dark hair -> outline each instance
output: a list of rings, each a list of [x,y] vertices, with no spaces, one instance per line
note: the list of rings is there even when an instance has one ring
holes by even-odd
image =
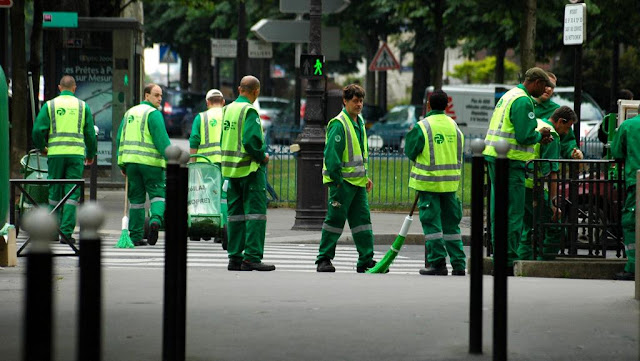
[[[152,89],[156,86],[158,86],[154,83],[150,83],[146,85],[144,89],[144,94],[151,94]]]
[[[448,95],[443,91],[439,89],[431,93],[428,100],[430,105],[431,109],[434,110],[444,111],[446,108],[448,104]]]
[[[562,106],[557,109],[554,112],[551,117],[551,119],[558,121],[560,119],[564,119],[568,122],[569,121],[573,122],[577,120],[577,116],[575,112],[570,107],[566,106]]]
[[[630,90],[626,89],[620,89],[618,93],[618,99],[633,100],[634,96],[634,95]]]
[[[349,101],[347,100],[351,100],[354,96],[360,98],[364,98],[365,96],[365,91],[360,85],[354,84],[350,84],[343,88],[343,99]]]

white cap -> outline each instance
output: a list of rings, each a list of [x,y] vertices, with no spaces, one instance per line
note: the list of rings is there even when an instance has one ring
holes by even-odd
[[[221,91],[217,89],[212,89],[207,92],[205,100],[207,100],[213,97],[223,97],[223,95]]]

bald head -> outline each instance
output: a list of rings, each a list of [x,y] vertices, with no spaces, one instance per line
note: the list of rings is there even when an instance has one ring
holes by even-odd
[[[70,75],[64,75],[61,79],[59,85],[59,90],[62,91],[66,90],[69,91],[75,92],[76,87],[76,83],[74,78]]]
[[[239,94],[248,98],[253,103],[260,93],[260,81],[256,77],[249,75],[242,77],[240,84],[238,88]]]

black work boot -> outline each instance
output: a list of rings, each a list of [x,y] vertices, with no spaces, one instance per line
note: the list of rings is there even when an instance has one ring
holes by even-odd
[[[233,259],[229,259],[228,268],[229,271],[241,271],[242,260]]]
[[[451,274],[454,276],[465,276],[466,274],[465,270],[464,269],[460,269],[458,270],[454,269]]]
[[[614,275],[614,279],[616,280],[631,281],[635,280],[635,273],[631,272],[626,272],[622,271],[624,272],[617,273]]]
[[[154,245],[157,243],[159,230],[160,226],[157,222],[153,222],[150,226],[150,230],[147,239],[149,245]]]
[[[448,272],[445,261],[440,262],[432,264],[427,268],[420,269],[419,272],[422,275],[448,275]]]
[[[357,267],[357,273],[364,273],[369,269],[374,267],[377,263],[376,261],[372,260],[370,262],[365,265]]]
[[[324,259],[319,260],[317,264],[317,272],[335,272],[335,268],[332,264],[331,260],[327,258],[322,258]]]
[[[241,271],[254,271],[252,270],[261,271],[272,271],[276,269],[275,265],[266,264],[261,262],[252,262],[245,260],[243,260],[241,266]]]

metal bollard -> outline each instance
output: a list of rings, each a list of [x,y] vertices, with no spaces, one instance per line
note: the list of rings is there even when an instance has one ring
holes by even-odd
[[[185,360],[186,326],[186,272],[187,240],[187,186],[188,172],[186,165],[189,155],[181,150],[176,146],[169,146],[165,152],[168,159],[166,183],[165,242],[165,272],[163,318],[163,360],[181,361]]]
[[[53,322],[52,317],[53,300],[52,287],[52,255],[48,242],[57,235],[57,223],[54,217],[42,208],[36,208],[25,216],[23,226],[33,240],[27,260],[25,322],[23,344],[23,361],[36,361],[51,360],[53,352],[52,333]]]
[[[476,139],[471,142],[471,148],[473,153],[472,166],[471,197],[471,247],[470,278],[469,345],[469,353],[476,354],[482,354],[482,313],[483,291],[483,249],[484,207],[484,158],[482,153],[485,147],[483,139]]]
[[[509,202],[508,187],[509,161],[506,156],[509,146],[507,142],[501,140],[494,146],[497,152],[495,178],[494,182],[495,186],[495,195],[494,206],[495,210],[494,227],[495,232],[494,241],[494,299],[493,346],[493,361],[507,361],[507,276],[506,272],[507,254],[508,220],[508,208]]]
[[[98,165],[98,159],[96,155],[93,162],[90,166],[90,197],[89,197],[91,201],[96,201],[97,199],[97,187]]]
[[[79,302],[77,360],[101,360],[101,323],[102,309],[101,288],[102,284],[101,269],[101,243],[98,231],[104,221],[104,212],[96,203],[90,202],[80,206],[78,214],[78,220],[80,227],[80,251],[79,264],[80,268],[79,289]]]

